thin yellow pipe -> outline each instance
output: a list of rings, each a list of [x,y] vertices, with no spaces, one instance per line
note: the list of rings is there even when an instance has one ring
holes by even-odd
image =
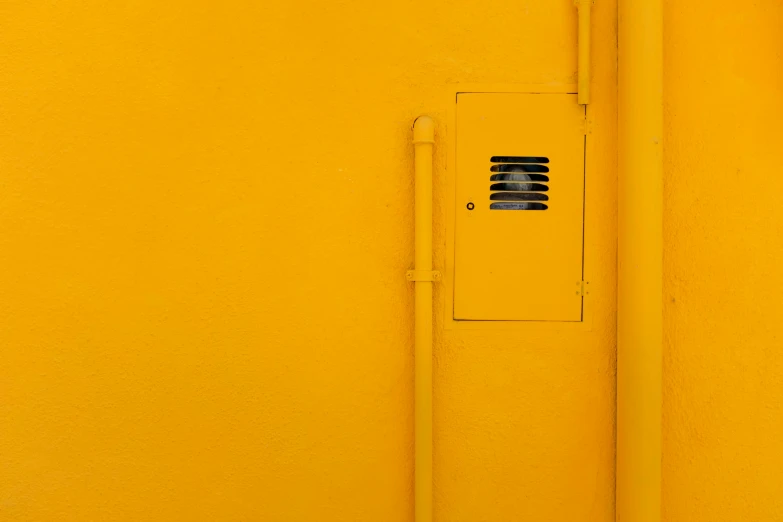
[[[574,0],[578,10],[578,103],[585,105],[589,104],[591,95],[590,90],[590,69],[591,65],[590,61],[591,47],[591,11],[593,0]]]
[[[432,327],[432,281],[417,277],[415,281],[415,320],[414,345],[415,369],[414,442],[415,446],[414,473],[415,486],[414,490],[415,522],[431,522],[432,518]],[[432,160],[434,140],[434,121],[426,116],[421,116],[414,122],[415,176],[415,271],[420,274],[432,271]]]
[[[619,51],[618,101],[619,105],[618,256],[617,432],[616,517],[618,522],[660,522],[661,513],[662,306],[662,135],[663,131],[662,90],[662,21],[661,0],[619,0]]]

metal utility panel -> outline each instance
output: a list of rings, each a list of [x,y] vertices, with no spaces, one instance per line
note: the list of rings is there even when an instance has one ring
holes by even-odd
[[[577,322],[582,320],[583,239],[585,168],[585,111],[572,94],[461,93],[457,96],[456,129],[456,198],[454,260],[454,320],[559,321]]]

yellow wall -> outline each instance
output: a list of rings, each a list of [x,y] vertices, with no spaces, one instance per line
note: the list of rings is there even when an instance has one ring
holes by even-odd
[[[437,120],[435,194],[436,268],[444,267],[446,152],[448,103],[445,86],[449,82],[572,82],[575,78],[575,12],[571,0],[336,2],[98,2],[4,2],[0,9],[0,507],[2,520],[309,520],[410,521],[412,517],[412,290],[403,273],[412,264],[411,122],[423,112]],[[775,0],[740,6],[714,1],[707,13],[698,1],[666,3],[666,333],[664,445],[664,511],[668,521],[783,518],[780,500],[782,361],[775,298],[780,285],[777,193],[781,111],[781,5]],[[435,371],[435,515],[437,520],[614,520],[615,120],[615,2],[599,0],[595,9],[593,170],[587,182],[588,240],[597,255],[586,267],[595,286],[591,332],[444,330],[443,292],[436,290]]]
[[[783,256],[783,219],[781,162],[783,158],[783,4],[777,0],[750,2],[712,2],[707,10],[701,1],[667,0],[664,5],[665,57],[664,302],[663,512],[666,521],[692,521],[783,520],[783,325],[780,302],[783,274],[780,267]]]
[[[308,520],[407,521],[412,519],[412,286],[403,276],[412,263],[412,121],[426,111],[438,122],[436,185],[436,267],[444,267],[444,196],[449,82],[574,82],[576,66],[576,10],[571,2],[323,2],[6,2],[3,15],[2,213],[3,429],[0,441],[3,515],[14,520]],[[590,333],[443,332],[443,293],[436,295],[435,398],[435,516],[441,520],[611,520],[613,515],[614,321],[614,5],[608,1],[596,9],[596,134],[605,145],[593,160],[601,168],[588,183],[594,244],[595,328]]]

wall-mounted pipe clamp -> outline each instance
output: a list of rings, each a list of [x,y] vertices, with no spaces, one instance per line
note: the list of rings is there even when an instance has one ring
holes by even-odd
[[[441,272],[436,270],[435,271],[415,270],[408,270],[406,273],[406,280],[414,282],[437,282],[441,280]]]

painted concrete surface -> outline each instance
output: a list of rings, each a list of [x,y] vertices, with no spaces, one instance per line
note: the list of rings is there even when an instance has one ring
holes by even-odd
[[[13,520],[342,520],[404,521],[412,519],[412,288],[403,275],[412,265],[412,121],[427,112],[438,121],[436,188],[436,266],[444,267],[444,187],[449,82],[541,83],[575,81],[576,19],[574,5],[531,2],[262,2],[80,2],[5,3],[2,18],[2,213],[2,431],[0,437],[2,518]],[[611,520],[613,500],[614,226],[613,222],[614,6],[610,2],[596,8],[596,108],[608,139],[591,189],[604,191],[592,219],[601,224],[596,275],[596,328],[587,335],[443,332],[443,295],[437,295],[435,365],[435,507],[438,520]]]
[[[667,521],[783,520],[783,338],[779,296],[783,283],[779,264],[783,253],[782,212],[777,195],[783,187],[779,166],[782,156],[783,78],[783,3],[769,0],[739,4],[714,2],[706,12],[700,2],[665,2],[665,81],[664,318],[663,517]]]
[[[412,520],[412,290],[403,273],[413,264],[411,121],[424,112],[436,119],[435,267],[445,267],[447,162],[449,83],[566,83],[575,81],[576,18],[572,2],[312,2],[84,2],[5,2],[0,9],[0,172],[0,396],[0,518],[11,520]],[[777,197],[781,106],[780,4],[767,0],[741,6],[666,1],[666,123],[664,511],[666,520],[781,520],[781,367],[777,261],[781,252]],[[587,240],[596,254],[586,270],[595,286],[591,330],[447,330],[442,288],[435,289],[435,520],[614,520],[614,471],[616,4],[600,1],[595,6],[593,165],[587,184]]]

